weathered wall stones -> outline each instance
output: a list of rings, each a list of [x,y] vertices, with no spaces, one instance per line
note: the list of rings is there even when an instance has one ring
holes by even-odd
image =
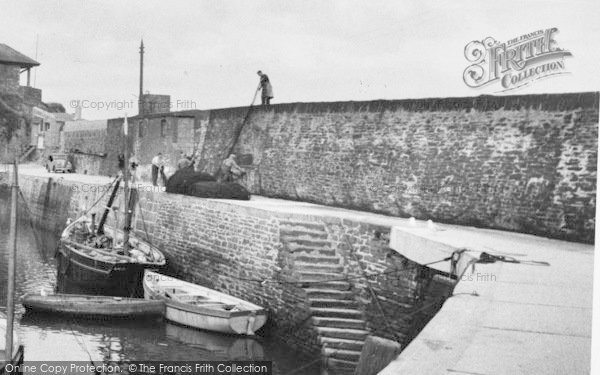
[[[251,154],[254,161],[246,181],[252,193],[384,213],[391,215],[510,230],[590,243],[594,238],[598,125],[598,93],[577,94],[562,94],[388,101],[284,104],[252,109],[235,147],[237,154]],[[211,111],[203,155],[203,170],[215,172],[234,140],[247,110],[246,108]]]
[[[425,268],[417,265],[387,247],[390,228],[339,218],[313,217],[255,209],[226,202],[145,190],[140,192],[140,204],[134,218],[134,231],[161,249],[168,260],[169,272],[180,277],[250,301],[266,308],[270,314],[266,332],[278,335],[291,345],[307,353],[316,354],[320,348],[315,331],[311,324],[310,302],[298,276],[293,257],[280,238],[280,222],[294,218],[323,223],[332,247],[341,259],[353,292],[363,311],[370,331],[379,336],[409,340],[416,311],[422,309],[426,294],[423,289],[431,280],[431,275],[423,272]],[[74,218],[100,199],[94,211],[99,215],[109,196],[108,185],[79,183],[62,179],[47,179],[21,175],[21,188],[38,223],[47,229],[60,234],[68,217]],[[377,293],[379,303],[374,300],[369,287]],[[367,281],[362,270],[371,275]],[[433,315],[434,310],[428,309],[429,317]]]
[[[244,182],[254,194],[313,202],[398,216],[510,230],[590,243],[594,238],[598,123],[598,93],[512,96],[490,96],[387,101],[278,104],[267,107],[233,108],[204,111],[191,111],[131,118],[132,149],[139,154],[142,175],[146,174],[151,156],[159,150],[167,154],[171,174],[181,151],[189,153],[196,148],[199,170],[215,174],[230,150],[252,161]],[[106,144],[110,167],[102,171],[115,173],[116,157],[122,150],[122,141],[109,125]],[[160,134],[161,119],[167,119],[167,134]],[[148,134],[139,137],[139,123]]]

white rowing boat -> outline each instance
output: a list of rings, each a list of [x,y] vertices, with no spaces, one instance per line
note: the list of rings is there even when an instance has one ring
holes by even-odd
[[[143,279],[144,295],[146,299],[163,299],[166,305],[165,316],[170,321],[195,328],[233,334],[254,335],[266,322],[266,311],[261,307],[251,303],[214,290],[151,271],[145,269],[145,275]]]

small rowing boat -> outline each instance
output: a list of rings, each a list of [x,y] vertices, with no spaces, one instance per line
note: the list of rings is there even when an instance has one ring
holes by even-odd
[[[61,294],[40,295],[28,294],[23,297],[22,305],[29,311],[63,314],[87,317],[126,318],[153,317],[161,317],[164,313],[164,302],[156,300],[151,301],[140,298],[129,298],[110,296],[100,296]]]
[[[254,335],[266,322],[266,311],[259,306],[235,297],[204,287],[151,271],[145,270],[143,281],[144,295],[146,299],[153,299],[164,300],[166,305],[165,314],[166,319],[187,326],[207,330],[233,334]]]

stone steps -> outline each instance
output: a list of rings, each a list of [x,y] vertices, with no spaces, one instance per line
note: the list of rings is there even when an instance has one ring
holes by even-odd
[[[319,338],[319,342],[325,347],[333,349],[351,350],[361,352],[364,345],[364,341],[358,340],[353,340],[334,338],[324,337]]]
[[[285,226],[280,228],[280,236],[287,238],[306,238],[323,239],[324,241],[328,237],[326,232],[314,230],[302,227],[292,226]]]
[[[317,256],[319,257],[304,255],[297,255],[299,256],[295,256],[295,260],[297,261],[319,265],[324,264],[341,265],[340,260],[338,257],[330,256]]]
[[[280,220],[280,239],[293,255],[295,275],[297,279],[306,291],[312,317],[311,322],[317,332],[322,354],[326,360],[327,368],[337,375],[354,374],[367,333],[365,321],[359,303],[356,301],[346,274],[343,260],[331,246],[324,224],[318,223],[289,220]]]
[[[341,360],[334,358],[327,358],[327,368],[333,370],[331,373],[337,375],[354,375],[354,372],[358,364],[358,362],[349,361]]]
[[[287,248],[294,254],[298,254],[302,253],[303,254],[310,255],[323,256],[322,255],[335,257],[337,253],[333,249],[326,247],[300,245],[294,242],[288,242]]]
[[[315,281],[311,282],[305,281],[302,287],[311,288],[326,288],[331,290],[346,291],[350,291],[351,285],[346,281]]]
[[[316,327],[318,334],[322,337],[327,337],[341,339],[353,340],[360,341],[364,341],[369,333],[368,331],[364,330],[349,329],[345,329],[326,327]]]
[[[315,316],[312,318],[314,326],[333,328],[347,329],[364,330],[366,326],[366,322],[364,320],[360,319],[335,318],[329,317],[317,317]]]
[[[345,281],[345,275],[340,273],[334,273],[316,272],[301,270],[297,272],[301,281]]]
[[[324,224],[320,223],[311,222],[295,220],[280,219],[280,227],[288,229],[291,228],[297,228],[301,230],[309,230],[320,232],[325,232],[325,228]]]
[[[313,307],[336,308],[349,309],[358,309],[359,305],[357,301],[353,300],[335,299],[310,299],[310,306]]]
[[[330,248],[330,242],[326,240],[316,239],[308,239],[293,237],[286,240],[290,248],[297,247],[320,248]]]
[[[293,263],[297,270],[314,272],[337,273],[342,273],[344,270],[344,266],[337,264],[319,264],[297,261]]]
[[[323,348],[322,353],[329,358],[333,358],[346,361],[354,362],[358,363],[360,356],[360,351],[352,350],[348,350],[332,348]]]
[[[311,287],[305,289],[309,299],[317,298],[332,298],[348,300],[349,299],[354,300],[354,294],[350,291],[337,290],[333,290],[328,288],[315,288]]]
[[[360,319],[362,316],[362,312],[356,309],[335,308],[323,307],[309,307],[314,316],[325,317],[347,318],[350,319]]]

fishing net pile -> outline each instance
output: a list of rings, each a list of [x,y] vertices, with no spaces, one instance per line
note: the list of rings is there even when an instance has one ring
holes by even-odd
[[[196,172],[193,167],[189,167],[178,170],[168,180],[166,186],[166,192],[208,198],[250,200],[250,194],[246,188],[239,184],[235,183],[221,182],[217,182],[213,176],[209,174],[201,172]]]

